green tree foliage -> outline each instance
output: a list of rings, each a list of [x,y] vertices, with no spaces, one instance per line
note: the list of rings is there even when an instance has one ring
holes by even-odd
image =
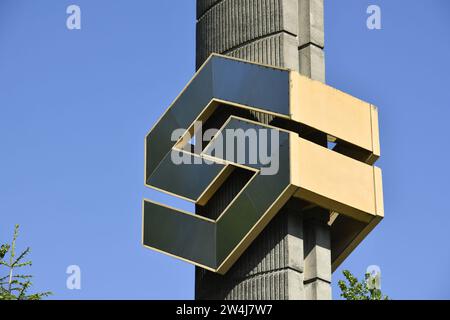
[[[32,261],[24,261],[30,252],[30,248],[26,248],[24,251],[17,255],[16,252],[16,242],[18,235],[19,227],[17,224],[15,227],[13,239],[11,244],[3,244],[0,248],[0,300],[39,300],[52,294],[51,292],[28,294],[28,291],[32,285],[32,276],[27,274],[16,274],[16,271],[21,268],[32,266]],[[4,270],[6,270],[6,274],[2,274]]]
[[[350,271],[346,270],[343,273],[347,281],[341,280],[338,283],[341,290],[341,296],[347,300],[389,300],[389,297],[382,294],[381,290],[376,288],[375,279],[371,277],[369,273],[365,274],[365,280],[360,282]]]

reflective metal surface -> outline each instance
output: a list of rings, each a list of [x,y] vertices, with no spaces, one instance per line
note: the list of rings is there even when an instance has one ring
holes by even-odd
[[[222,274],[227,271],[279,210],[290,198],[296,197],[330,210],[330,223],[334,240],[333,269],[337,267],[377,224],[383,217],[381,170],[371,166],[380,155],[377,109],[371,105],[325,85],[301,76],[296,72],[255,64],[217,55],[212,55],[153,128],[146,138],[146,153],[145,182],[147,186],[193,202],[201,206],[205,205],[232,171],[230,168],[238,167],[251,173],[249,180],[215,220],[185,212],[146,200],[143,205],[143,244],[148,247]],[[259,153],[261,147],[277,158],[279,170],[273,175],[262,175],[267,166],[259,157],[255,163],[248,156],[242,161],[226,152],[220,155],[213,151],[222,143],[226,145],[228,137],[213,140],[197,155],[185,146],[186,141],[172,141],[172,132],[178,128],[190,133],[195,120],[214,120],[217,105],[228,108],[221,131],[252,130],[256,132],[257,144],[245,144],[245,154]],[[304,131],[325,133],[338,144],[332,151],[310,141]],[[186,154],[188,158],[208,160],[208,163],[175,165],[171,157],[173,152]],[[276,132],[279,138],[275,148],[268,139],[262,140],[264,133],[260,129]]]

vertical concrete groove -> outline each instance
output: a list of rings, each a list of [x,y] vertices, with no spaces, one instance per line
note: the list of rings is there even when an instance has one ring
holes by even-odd
[[[224,53],[238,47],[244,43],[248,43],[261,38],[281,32],[288,32],[296,37],[297,31],[291,27],[292,23],[285,21],[283,14],[283,4],[297,0],[225,0],[216,2],[205,12],[201,16],[197,22],[197,41],[198,47],[196,64],[198,68],[208,57],[213,52],[220,53]],[[268,43],[261,43],[263,50],[262,55],[267,56],[268,61],[272,61],[271,55],[275,53],[269,50]],[[207,4],[200,6],[202,9]]]
[[[288,254],[287,237],[286,233],[288,220],[286,216],[289,213],[285,211],[279,213],[272,221],[269,225],[231,269],[225,277],[208,272],[198,268],[196,270],[196,297],[199,299],[250,299],[289,299],[288,289],[289,283],[288,278],[288,274],[293,274],[299,277],[301,273],[288,267],[288,259],[282,258]],[[303,261],[303,253],[296,253]],[[301,291],[301,288],[295,289]]]
[[[238,58],[246,59],[254,62],[281,67],[285,66],[282,57],[283,51],[283,34],[278,34],[271,36],[251,42],[231,51],[225,53],[225,54]],[[265,54],[260,54],[262,52]]]

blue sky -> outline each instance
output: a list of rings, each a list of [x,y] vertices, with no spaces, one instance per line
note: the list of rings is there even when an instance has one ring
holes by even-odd
[[[156,1],[89,0],[0,0],[0,243],[9,240],[15,223],[21,226],[19,248],[31,245],[36,290],[52,290],[56,299],[124,298],[129,299],[192,299],[194,295],[194,270],[192,266],[143,248],[140,244],[141,202],[144,197],[189,210],[191,205],[143,187],[143,137],[194,73],[195,49],[195,0]],[[446,139],[450,110],[450,3],[446,0],[353,0],[339,1],[325,0],[327,83],[378,106],[380,113],[382,157],[378,164],[383,169],[386,218],[333,275],[336,283],[344,267],[361,276],[369,265],[380,265],[382,272],[382,289],[394,299],[450,299],[450,213],[446,202],[450,196],[449,148]],[[82,30],[70,31],[66,28],[66,7],[71,4],[80,5],[82,12]],[[371,31],[366,28],[366,10],[369,4],[378,4],[382,11],[382,30]],[[66,290],[66,267],[75,264],[82,269],[82,290]],[[338,289],[334,283],[334,297],[338,298]]]

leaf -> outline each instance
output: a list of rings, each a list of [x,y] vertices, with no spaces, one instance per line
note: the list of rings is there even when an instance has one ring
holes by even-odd
[[[12,267],[17,266],[19,266],[19,262],[29,253],[31,249],[29,247],[21,253],[17,259],[16,258],[12,264]],[[31,261],[21,264],[21,266],[30,265],[31,263]]]
[[[8,252],[10,248],[11,247],[7,244],[3,244],[5,245],[1,245],[0,250],[0,259],[3,259]]]
[[[341,290],[341,297],[347,300],[388,300],[390,299],[382,294],[381,290],[377,289],[370,289],[368,285],[369,282],[367,281],[370,277],[370,274],[365,274],[364,280],[360,281],[349,271],[344,269],[343,274],[346,279],[345,281],[343,280],[338,281],[338,285]]]
[[[19,232],[19,225],[15,225],[13,238],[11,244],[5,244],[0,247],[0,267],[3,266],[8,268],[8,275],[4,276],[0,276],[0,300],[39,300],[52,294],[52,292],[45,292],[28,295],[27,292],[32,286],[32,275],[24,274],[19,274],[15,275],[14,272],[16,269],[32,265],[32,261],[23,261],[25,258],[32,250],[28,247],[16,258],[16,244]],[[5,261],[4,258],[9,252],[9,262]]]

